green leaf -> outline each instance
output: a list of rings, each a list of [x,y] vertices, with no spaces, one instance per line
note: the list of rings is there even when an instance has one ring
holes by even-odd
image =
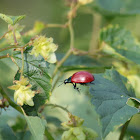
[[[47,123],[46,120],[41,119],[38,117],[29,116],[25,115],[25,112],[24,114],[25,118],[27,122],[29,129],[32,134],[34,138],[34,140],[43,140],[44,139],[44,135],[45,127]]]
[[[17,16],[11,16],[0,13],[0,18],[2,19],[7,23],[13,25],[17,23],[25,17],[25,15]]]
[[[48,73],[48,68],[49,70],[48,63],[41,57],[36,57],[32,56],[25,52],[24,69],[24,74],[26,78],[27,76],[29,80],[33,87],[33,90],[38,90],[39,92],[40,93],[36,94],[33,100],[35,105],[33,107],[25,105],[22,107],[24,108],[27,115],[37,115],[38,108],[46,102],[46,100],[49,100],[51,89],[51,78]],[[15,58],[19,66],[21,67],[22,62],[21,61],[21,55],[19,54],[17,55],[16,54],[14,58]],[[18,73],[16,74],[17,75],[18,75]]]
[[[23,117],[17,116],[15,122],[14,126],[13,124],[12,127],[12,128],[14,132],[21,131],[25,129],[26,123],[25,119]]]
[[[16,135],[18,139],[18,140],[22,140],[20,139],[25,140],[34,140],[34,138],[31,133],[30,131],[25,131],[27,132],[23,131],[18,131],[17,133],[16,131]]]
[[[73,55],[69,56],[69,58],[64,62],[63,66],[75,66],[73,65],[78,66],[76,65],[81,66],[88,66],[89,67],[95,65],[100,65],[98,61],[87,56],[78,56]],[[64,55],[59,53],[58,55],[57,53],[57,57],[59,61],[60,60],[62,59]]]
[[[90,86],[90,93],[92,97],[92,104],[94,105],[97,112],[100,116],[100,118],[102,126],[102,133],[103,137],[106,137],[110,131],[112,131],[122,125],[127,121],[134,115],[140,112],[140,111],[137,107],[129,105],[126,103],[131,99],[136,100],[139,104],[140,106],[140,100],[135,98],[135,96],[132,90],[128,91],[125,85],[127,80],[123,77],[116,71],[112,69],[113,70],[108,70],[103,74],[97,74],[93,75],[95,76],[94,86],[93,84],[88,85]]]
[[[64,63],[62,67],[61,65],[61,70],[64,72],[75,70],[89,70],[96,73],[100,73],[105,71],[105,69],[107,69],[111,68],[111,66],[102,64],[100,59],[100,61],[97,61],[97,60],[87,56],[79,56],[71,55]],[[58,55],[57,53],[57,59],[60,60],[62,59],[64,55],[59,53]],[[105,61],[105,58],[104,59]]]
[[[0,140],[10,140],[8,139],[13,140],[17,140],[17,139],[14,133],[11,128],[7,125],[0,125]]]
[[[119,15],[133,15],[138,14],[140,13],[140,9],[139,0],[95,0],[96,4],[96,6],[100,12],[104,15],[108,16]],[[92,5],[95,6],[95,4]]]
[[[127,30],[123,28],[116,25],[117,26],[113,26],[111,25],[106,28],[103,28],[100,33],[100,40],[102,44],[103,42],[103,51],[106,53],[115,55],[121,57],[118,54],[125,57],[130,60],[138,64],[140,64],[140,44],[133,36],[130,31]]]

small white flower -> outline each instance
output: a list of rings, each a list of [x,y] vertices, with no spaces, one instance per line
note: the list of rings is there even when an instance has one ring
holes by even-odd
[[[21,106],[24,104],[26,104],[30,106],[33,106],[34,105],[33,98],[35,95],[35,91],[32,91],[30,88],[32,87],[29,83],[28,79],[23,77],[23,75],[20,81],[15,81],[16,85],[11,86],[9,87],[10,89],[15,90],[14,96],[14,100],[18,102],[16,103]]]
[[[37,56],[39,55],[43,56],[44,59],[50,63],[55,63],[57,61],[56,56],[54,52],[56,51],[58,47],[57,45],[53,43],[53,38],[47,38],[44,36],[37,36],[33,42],[33,48],[30,54],[33,55],[35,55],[35,57],[39,57]]]

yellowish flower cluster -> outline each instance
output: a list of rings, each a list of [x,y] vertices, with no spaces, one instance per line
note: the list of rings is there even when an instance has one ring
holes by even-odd
[[[53,38],[47,38],[44,36],[37,36],[33,42],[33,44],[32,42],[33,48],[30,54],[32,55],[36,55],[34,56],[36,57],[40,55],[43,56],[44,59],[50,63],[54,63],[58,60],[56,60],[56,56],[54,52],[56,51],[58,47],[57,45],[53,43]]]
[[[63,126],[67,128],[69,128],[69,130],[64,132],[62,135],[62,139],[60,140],[92,140],[90,139],[95,140],[97,136],[97,133],[90,128],[89,128],[82,126],[82,125],[84,121],[84,120],[76,116],[71,115],[69,116],[71,120],[70,120],[67,122],[62,123]]]
[[[85,5],[92,2],[94,0],[78,0],[79,3],[83,5]]]
[[[21,106],[24,104],[26,104],[30,106],[34,106],[33,98],[35,95],[35,91],[33,91],[30,89],[32,86],[33,85],[29,84],[29,82],[27,78],[23,78],[25,77],[23,75],[20,80],[21,81],[14,81],[15,85],[8,87],[9,88],[13,90],[15,90],[14,96],[14,100],[18,102],[16,103]]]

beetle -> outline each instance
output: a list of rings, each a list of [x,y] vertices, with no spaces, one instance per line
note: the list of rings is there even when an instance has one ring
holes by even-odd
[[[90,73],[86,71],[80,71],[75,73],[67,79],[65,79],[63,83],[65,84],[70,83],[72,83],[75,90],[76,88],[79,92],[79,88],[76,87],[76,84],[87,85],[88,83],[95,84],[93,83],[92,83],[95,79],[93,75]]]

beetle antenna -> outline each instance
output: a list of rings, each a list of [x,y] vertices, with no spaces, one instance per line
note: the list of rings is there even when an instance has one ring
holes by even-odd
[[[62,85],[63,84],[65,83],[63,81],[58,87]]]
[[[60,82],[65,82],[63,81],[57,81]]]

